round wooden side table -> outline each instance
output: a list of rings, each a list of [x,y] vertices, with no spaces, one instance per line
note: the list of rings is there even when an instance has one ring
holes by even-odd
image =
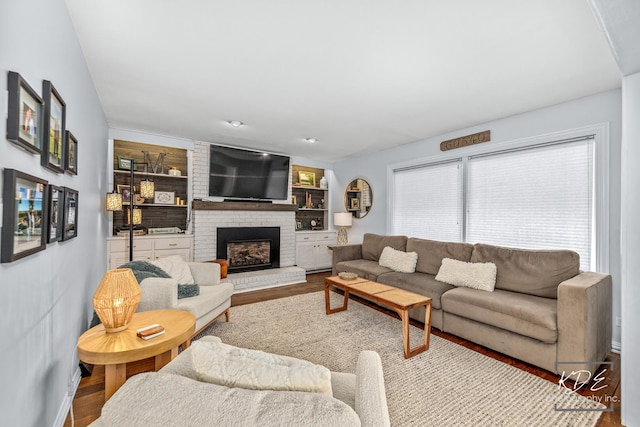
[[[195,331],[195,316],[187,311],[177,310],[153,310],[135,313],[131,322],[126,330],[114,333],[107,333],[102,324],[95,326],[84,333],[79,337],[77,350],[79,359],[86,363],[105,366],[105,402],[111,397],[126,380],[126,369],[127,363],[154,357],[154,371],[160,369],[177,356],[179,345],[183,344],[183,350],[189,346],[191,337]],[[137,330],[155,323],[159,324],[165,328],[165,333],[159,336],[147,340],[137,337]]]

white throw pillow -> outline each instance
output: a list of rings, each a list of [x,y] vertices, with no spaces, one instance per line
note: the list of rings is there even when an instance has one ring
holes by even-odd
[[[453,285],[492,292],[495,287],[497,268],[494,263],[473,263],[456,260],[448,258],[444,258],[435,279],[442,282],[448,283]]]
[[[332,395],[331,380],[331,375],[328,368],[303,360],[249,349],[239,348],[219,342],[205,342],[195,341],[191,347],[192,363],[199,380],[229,387],[235,387],[258,390],[274,390],[311,392]]]
[[[195,283],[190,269],[186,261],[179,255],[175,255],[167,257],[160,258],[150,263],[165,271],[170,277],[177,280],[179,284],[193,284]]]
[[[383,250],[378,261],[380,266],[386,267],[398,272],[409,273],[415,272],[418,256],[416,252],[405,252],[397,250],[387,245]]]

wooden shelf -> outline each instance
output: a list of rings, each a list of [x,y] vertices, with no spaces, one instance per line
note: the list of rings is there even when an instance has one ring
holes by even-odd
[[[188,179],[188,176],[183,175],[179,176],[174,176],[166,174],[154,173],[150,173],[134,171],[134,176],[143,176],[158,177],[176,179]],[[114,174],[124,174],[129,175],[131,171],[127,170],[114,170]]]
[[[292,189],[309,190],[315,190],[324,191],[328,191],[328,188],[324,188],[308,186],[291,186]]]
[[[165,204],[145,203],[141,203],[143,204],[135,204],[135,207],[161,207],[165,208],[165,207],[169,208],[173,207],[180,208],[187,208],[188,206],[189,205]],[[123,206],[128,206],[131,204],[129,203],[123,203]]]
[[[290,204],[273,203],[251,202],[214,202],[210,201],[194,200],[192,206],[194,210],[240,210],[263,211],[295,211],[297,206]]]

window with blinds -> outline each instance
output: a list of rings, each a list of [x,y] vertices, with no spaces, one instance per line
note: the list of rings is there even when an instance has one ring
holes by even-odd
[[[391,222],[392,233],[435,240],[476,242],[530,249],[569,249],[579,252],[582,270],[595,270],[594,169],[594,137],[586,137],[478,155],[446,162],[426,164],[393,170]]]
[[[469,158],[467,165],[467,206],[466,241],[524,248],[557,249],[570,249],[579,253],[583,270],[593,270],[591,263],[594,228],[593,213],[593,165],[594,139],[589,139],[538,146],[517,150],[489,154]]]
[[[394,181],[393,187],[392,220],[393,234],[445,241],[462,241],[462,190],[461,159],[456,159],[452,161],[422,165],[417,167],[396,169],[392,172]]]

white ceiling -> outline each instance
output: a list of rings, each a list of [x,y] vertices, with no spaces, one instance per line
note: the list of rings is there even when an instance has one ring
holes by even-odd
[[[414,141],[496,119],[619,87],[622,80],[609,46],[592,13],[587,0],[351,0],[307,1],[213,0],[66,0],[71,16],[110,127],[267,150],[330,162]],[[246,124],[237,129],[228,125],[227,120],[240,120]],[[305,143],[306,137],[319,138],[316,144]]]

